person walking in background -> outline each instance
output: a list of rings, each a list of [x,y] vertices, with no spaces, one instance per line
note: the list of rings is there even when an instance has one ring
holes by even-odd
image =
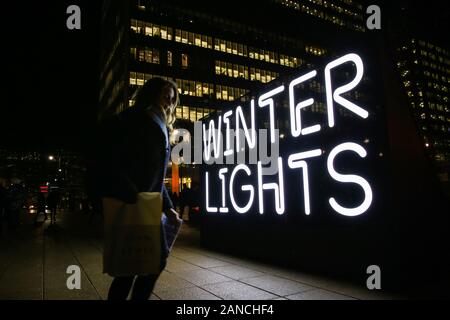
[[[39,216],[42,213],[44,213],[45,218],[44,219],[45,222],[48,218],[46,208],[47,203],[46,202],[46,198],[44,194],[40,192],[40,193],[37,194],[37,210],[35,218],[35,224],[37,224]]]
[[[59,201],[59,194],[57,190],[52,188],[48,195],[47,202],[48,208],[50,211],[51,220],[51,224],[55,224],[56,222],[56,217],[57,209]]]
[[[176,192],[173,192],[171,198],[174,208],[177,208],[178,202],[178,196]]]
[[[105,124],[103,130],[104,135],[96,171],[102,198],[113,198],[121,202],[131,204],[136,203],[139,192],[161,192],[163,197],[163,211],[169,220],[175,223],[179,218],[163,182],[165,175],[170,153],[168,130],[172,131],[172,125],[175,120],[175,108],[178,103],[178,93],[176,83],[160,78],[152,78],[141,87],[135,96],[135,105],[119,114]],[[131,275],[114,277],[108,295],[108,300],[126,300],[132,287],[131,300],[148,300],[160,273],[143,276]],[[161,223],[161,245],[160,272],[165,268],[168,251],[163,227]]]

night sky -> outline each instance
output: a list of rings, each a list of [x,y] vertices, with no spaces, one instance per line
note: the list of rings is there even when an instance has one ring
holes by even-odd
[[[88,141],[96,118],[97,106],[99,69],[98,65],[99,45],[100,0],[56,0],[29,1],[14,1],[4,7],[2,22],[3,59],[5,68],[2,69],[4,77],[2,88],[2,105],[0,109],[0,147],[52,148],[61,146],[79,149]],[[380,4],[384,18],[388,17],[395,26],[406,32],[420,34],[448,46],[449,13],[447,1],[401,1],[373,1]],[[81,30],[67,30],[66,25],[66,8],[73,3],[81,7]]]
[[[3,49],[6,53],[6,73],[4,77],[6,85],[1,111],[1,135],[0,146],[33,148],[65,146],[71,148],[79,148],[92,126],[92,119],[95,119],[98,81],[98,45],[100,1],[74,1],[28,1],[14,2],[8,9],[8,14],[3,22]],[[70,4],[75,4],[81,7],[81,30],[67,30],[66,20],[69,15],[65,11]]]

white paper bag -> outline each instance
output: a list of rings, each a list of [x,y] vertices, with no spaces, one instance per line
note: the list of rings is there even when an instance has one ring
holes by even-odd
[[[158,274],[160,270],[161,246],[161,233],[162,197],[160,193],[154,192],[138,193],[138,201],[134,204],[127,204],[112,198],[103,198],[104,228],[103,272],[113,276],[124,276]]]

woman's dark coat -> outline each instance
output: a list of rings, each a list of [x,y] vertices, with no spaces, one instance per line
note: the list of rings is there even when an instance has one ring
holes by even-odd
[[[151,117],[144,109],[130,108],[105,122],[101,131],[96,169],[96,173],[100,197],[112,197],[128,203],[136,203],[138,192],[162,192],[163,198],[163,210],[166,211],[174,206],[163,183],[170,154],[170,146],[168,140],[167,128],[161,119],[155,116]]]

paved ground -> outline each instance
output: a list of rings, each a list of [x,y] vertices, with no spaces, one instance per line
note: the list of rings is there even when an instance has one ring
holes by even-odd
[[[48,221],[37,227],[33,226],[31,216],[23,215],[23,224],[15,230],[2,226],[0,236],[0,299],[35,299],[39,300],[82,299],[90,300],[105,299],[112,278],[102,273],[102,248],[101,219],[97,216],[91,223],[86,215],[79,213],[59,213],[57,226],[51,228]],[[396,298],[381,292],[373,292],[365,288],[327,278],[272,266],[204,249],[199,245],[199,231],[188,224],[184,224],[180,235],[168,261],[167,267],[158,281],[151,299],[201,300],[236,299],[262,300],[269,299],[293,300],[316,299],[387,299]],[[69,265],[79,265],[82,271],[81,290],[69,290],[66,285],[67,277],[66,270]]]

